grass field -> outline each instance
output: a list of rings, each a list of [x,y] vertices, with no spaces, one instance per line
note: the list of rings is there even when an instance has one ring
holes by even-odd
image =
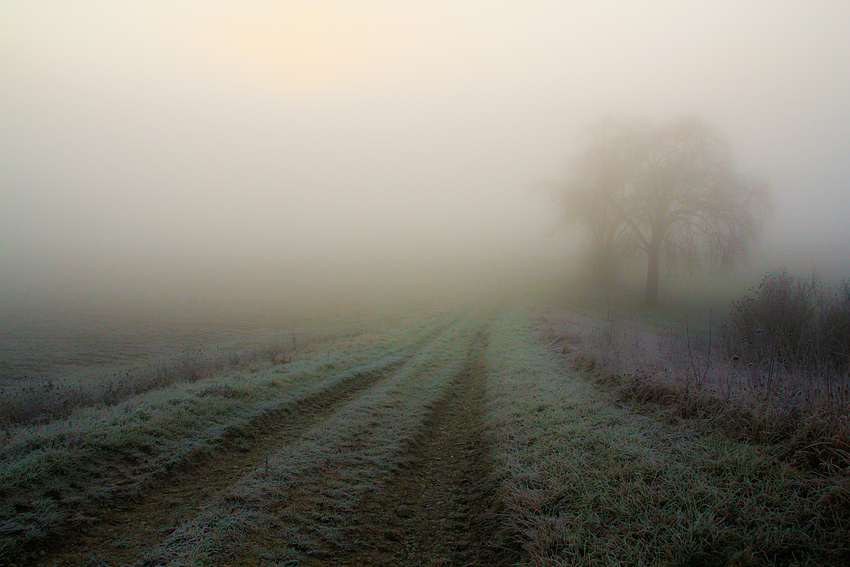
[[[841,445],[833,427],[817,433],[816,422],[844,419],[822,413],[799,417],[796,430],[753,430],[758,408],[743,406],[734,395],[718,396],[706,382],[695,388],[706,354],[707,333],[696,331],[684,356],[680,328],[646,316],[624,319],[593,311],[557,308],[526,300],[496,305],[421,309],[379,317],[336,319],[332,332],[322,323],[303,333],[301,348],[271,348],[259,338],[229,352],[227,363],[206,365],[203,372],[107,400],[94,396],[56,416],[4,423],[0,445],[0,564],[19,565],[841,565],[850,560],[850,498]]]

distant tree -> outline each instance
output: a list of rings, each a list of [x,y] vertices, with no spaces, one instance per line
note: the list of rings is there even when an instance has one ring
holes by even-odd
[[[730,267],[742,259],[760,232],[762,216],[768,207],[768,184],[764,181],[745,177],[734,172],[732,155],[727,144],[716,134],[696,119],[682,119],[656,126],[605,118],[591,128],[593,135],[585,148],[572,163],[571,175],[561,187],[559,200],[564,208],[565,220],[584,225],[599,281],[609,281],[618,260],[639,250],[647,255],[645,300],[650,305],[658,302],[660,265],[663,257],[672,266],[683,265],[692,270],[706,258],[711,264]]]
[[[618,121],[611,117],[604,117],[585,130],[582,137],[585,142],[585,148],[570,161],[570,176],[563,182],[549,184],[550,193],[563,209],[563,224],[581,224],[586,228],[585,243],[588,250],[586,260],[590,269],[592,282],[597,285],[608,286],[613,282],[619,261],[627,247],[626,235],[629,227],[622,213],[621,203],[630,191],[632,172],[635,166],[632,161],[637,154],[634,144],[641,139],[642,125],[636,122]]]

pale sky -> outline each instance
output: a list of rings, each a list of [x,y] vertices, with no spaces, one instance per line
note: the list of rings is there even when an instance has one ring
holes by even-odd
[[[528,255],[566,251],[565,238],[547,236],[558,213],[530,188],[538,181],[562,176],[580,129],[607,112],[662,120],[694,114],[722,132],[733,145],[739,169],[771,178],[776,212],[764,238],[850,244],[850,2],[716,1],[407,1],[73,1],[4,0],[0,6],[0,255],[7,291],[78,266],[116,271],[135,262],[222,262],[276,259],[355,262],[359,259]]]

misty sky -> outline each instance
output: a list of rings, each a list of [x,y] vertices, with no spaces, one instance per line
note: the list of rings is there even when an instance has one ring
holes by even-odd
[[[776,212],[765,238],[850,245],[850,2],[497,1],[195,1],[181,0],[73,1],[4,0],[0,5],[0,257],[7,281],[32,281],[77,264],[114,271],[139,259],[165,258],[172,262],[318,258],[351,261],[361,258],[500,256],[566,251],[565,238],[547,236],[558,213],[530,189],[537,181],[561,177],[580,129],[606,112],[665,120],[684,114],[696,115],[721,131],[732,142],[739,169],[771,178]]]

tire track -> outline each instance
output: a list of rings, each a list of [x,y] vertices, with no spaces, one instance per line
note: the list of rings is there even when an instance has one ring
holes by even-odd
[[[495,498],[490,487],[488,451],[483,434],[484,367],[483,356],[487,346],[487,335],[481,332],[469,353],[466,365],[445,394],[434,406],[419,437],[408,447],[399,467],[381,494],[360,503],[346,529],[346,544],[340,551],[320,557],[304,559],[304,564],[343,566],[422,565],[446,566],[509,565],[513,560],[496,543],[498,528]]]
[[[367,371],[356,372],[327,389],[294,401],[283,408],[270,411],[228,431],[217,444],[213,452],[199,452],[171,471],[135,499],[128,498],[108,504],[105,512],[97,519],[40,556],[23,565],[122,565],[138,562],[145,551],[173,532],[176,526],[196,515],[208,501],[226,489],[247,472],[262,465],[267,456],[295,439],[306,430],[332,415],[335,411],[405,365],[419,352],[436,341],[452,327],[453,321],[439,327],[411,346],[403,358]]]

